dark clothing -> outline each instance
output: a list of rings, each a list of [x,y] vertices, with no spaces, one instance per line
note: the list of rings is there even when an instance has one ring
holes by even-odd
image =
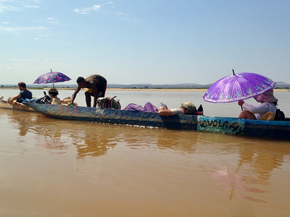
[[[21,98],[26,99],[24,98],[31,99],[32,99],[32,93],[28,90],[26,89],[20,92]]]
[[[101,85],[98,85],[97,88],[98,96],[96,97],[104,97],[105,95],[106,90],[107,86],[106,82],[105,84]],[[93,90],[92,92],[88,91],[85,92],[90,92],[90,95],[93,96],[94,96]]]
[[[15,101],[21,103],[23,102],[23,99],[32,99],[32,93],[28,90],[26,89],[24,90],[19,93],[21,97],[22,98],[19,98]]]
[[[96,87],[98,94],[97,98],[98,97],[103,97],[105,96],[105,92],[107,87],[107,80],[103,77],[97,74],[93,74],[95,75],[92,75],[86,78],[86,82],[88,82],[91,86],[91,82],[94,80],[95,80],[98,82],[94,84]],[[91,96],[95,96],[94,95],[92,87],[89,88],[85,91],[88,92],[89,92]]]

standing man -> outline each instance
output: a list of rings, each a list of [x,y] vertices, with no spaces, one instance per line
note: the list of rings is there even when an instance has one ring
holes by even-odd
[[[20,82],[18,83],[18,87],[20,91],[20,93],[19,94],[11,98],[9,101],[10,104],[13,104],[13,101],[16,100],[16,102],[22,103],[23,101],[23,99],[32,99],[32,93],[28,90],[26,88],[26,84],[24,82]]]
[[[103,77],[101,75],[95,74],[90,76],[85,79],[82,77],[78,77],[77,80],[78,87],[77,88],[73,94],[72,97],[72,103],[73,103],[76,97],[76,96],[81,89],[82,88],[86,88],[85,94],[87,107],[91,107],[91,96],[95,97],[94,98],[94,102],[93,107],[96,107],[98,97],[104,97],[107,86],[107,80]]]

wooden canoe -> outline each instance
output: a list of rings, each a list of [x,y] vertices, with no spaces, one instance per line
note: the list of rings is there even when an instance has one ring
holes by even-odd
[[[21,111],[36,112],[34,109],[28,106],[24,105],[20,103],[16,103],[12,105],[11,105],[5,101],[1,101],[3,102],[0,102],[0,109],[4,109],[17,110]]]
[[[115,124],[134,125],[150,127],[164,128],[178,130],[192,130],[227,134],[234,135],[283,139],[290,140],[290,121],[273,121],[251,120],[226,117],[202,116],[181,115],[167,116],[161,116],[157,113],[109,109],[101,109],[89,107],[58,105],[49,105],[33,103],[24,103],[27,105],[46,116],[49,117],[68,120],[84,121],[108,123]]]

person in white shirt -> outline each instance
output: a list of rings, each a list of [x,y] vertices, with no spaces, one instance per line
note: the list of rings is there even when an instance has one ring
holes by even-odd
[[[162,116],[170,116],[178,114],[195,115],[202,115],[201,111],[200,113],[200,108],[203,108],[201,107],[197,110],[195,105],[194,104],[190,102],[187,102],[183,103],[182,101],[180,108],[178,109],[168,109],[166,105],[163,106],[165,107],[159,107],[158,110],[158,114]]]
[[[244,109],[240,114],[238,118],[249,119],[254,119],[259,120],[261,116],[262,116],[268,112],[271,112],[276,113],[277,107],[276,108],[278,100],[278,99],[275,98],[273,94],[273,89],[272,89],[268,91],[255,97],[254,97],[257,102],[261,103],[260,105],[256,106],[246,103],[242,100],[238,101],[238,105],[240,106]]]

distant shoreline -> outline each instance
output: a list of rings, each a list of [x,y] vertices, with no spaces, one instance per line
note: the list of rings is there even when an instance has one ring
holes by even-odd
[[[206,89],[133,89],[117,88],[107,88],[107,90],[116,91],[173,91],[190,92],[205,92],[208,90]],[[290,89],[274,89],[274,92],[290,92]]]
[[[116,91],[185,91],[183,92],[190,91],[200,92],[204,92],[208,89],[139,89],[135,88],[137,89],[127,88],[107,88],[107,90]]]
[[[107,88],[107,91],[172,91],[189,92],[205,92],[208,90],[206,89],[181,89],[175,88],[177,89],[172,88],[168,89],[164,88],[156,89],[150,89],[126,88]],[[290,89],[274,89],[274,92],[290,92]],[[75,90],[76,88],[59,87],[56,89],[61,90]],[[44,88],[31,88],[31,87],[27,89],[36,90],[48,90],[51,89],[46,87]],[[2,89],[18,89],[18,87],[0,87],[0,91]]]
[[[174,88],[170,89],[133,89],[129,88],[131,89],[121,88],[107,88],[107,90],[116,91],[178,91],[191,92],[189,91],[196,92],[205,92],[208,90],[206,89],[172,89]],[[290,92],[290,89],[274,89],[274,92]]]

